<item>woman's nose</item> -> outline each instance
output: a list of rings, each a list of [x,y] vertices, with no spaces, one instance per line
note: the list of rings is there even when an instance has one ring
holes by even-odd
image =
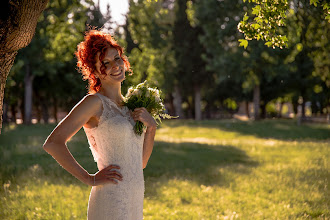
[[[115,61],[111,61],[111,64],[110,62],[112,69],[114,69],[118,67],[118,63]]]

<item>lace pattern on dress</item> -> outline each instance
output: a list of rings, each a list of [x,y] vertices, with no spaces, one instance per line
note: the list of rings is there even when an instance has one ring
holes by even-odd
[[[88,216],[88,220],[120,220],[124,219],[133,220],[143,220],[143,214],[144,180],[142,165],[142,158],[144,134],[140,136],[135,134],[133,130],[134,122],[127,107],[120,108],[111,100],[107,97],[97,93],[96,94],[102,101],[103,110],[97,127],[91,128],[85,128],[85,132],[88,138],[93,155],[97,161],[99,171],[110,164],[116,164],[120,166],[120,171],[123,176],[123,180],[116,185],[112,184],[107,184],[94,187],[92,189],[89,201]]]

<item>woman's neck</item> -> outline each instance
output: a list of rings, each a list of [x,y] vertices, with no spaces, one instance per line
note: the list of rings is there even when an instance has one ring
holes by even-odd
[[[121,83],[120,83],[118,84],[117,84],[109,86],[102,86],[99,92],[104,95],[106,96],[118,104],[120,104],[123,100],[123,98],[121,92]]]

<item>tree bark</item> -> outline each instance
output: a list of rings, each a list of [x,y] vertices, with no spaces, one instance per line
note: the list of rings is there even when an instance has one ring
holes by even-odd
[[[254,88],[253,96],[254,108],[254,119],[256,120],[260,119],[259,115],[260,101],[260,86],[258,85],[257,84]]]
[[[35,32],[35,29],[40,15],[45,8],[49,0],[21,0],[19,1],[9,0],[6,5],[7,13],[6,15],[2,15],[0,21],[0,132],[1,134],[2,122],[3,102],[5,85],[8,74],[14,62],[18,50],[27,46],[31,41]]]
[[[195,84],[194,91],[195,99],[194,97],[195,105],[195,120],[201,120],[201,92],[200,86],[196,85]]]

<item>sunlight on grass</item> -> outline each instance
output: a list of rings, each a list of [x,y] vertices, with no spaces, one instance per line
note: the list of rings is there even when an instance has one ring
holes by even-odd
[[[298,126],[292,121],[237,122],[233,120],[200,122],[172,120],[165,122],[157,132],[154,150],[147,167],[144,171],[146,187],[144,205],[144,219],[151,219],[312,219],[330,219],[329,167],[330,148],[329,135],[330,127],[326,125],[314,125]],[[41,146],[54,125],[43,126],[35,125],[31,127],[19,126],[7,130],[0,138],[0,172],[2,188],[0,190],[1,199],[0,214],[1,219],[86,219],[87,206],[90,188],[77,180],[60,167],[53,159],[42,150]],[[84,133],[80,131],[68,144],[71,151],[80,164],[91,173],[96,172],[96,165],[93,161]]]

